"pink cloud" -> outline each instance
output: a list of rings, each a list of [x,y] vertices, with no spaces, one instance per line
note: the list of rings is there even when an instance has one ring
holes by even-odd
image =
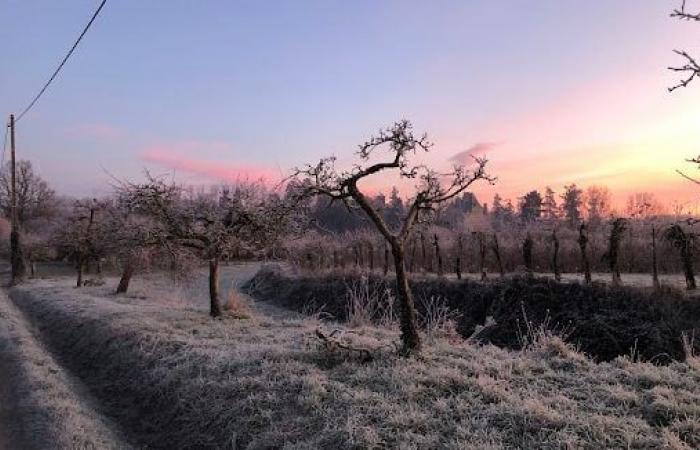
[[[207,160],[183,156],[172,152],[161,146],[147,148],[140,156],[141,160],[169,169],[194,175],[206,179],[213,179],[225,182],[233,182],[245,180],[273,182],[281,178],[280,172],[274,168],[247,164],[238,164]],[[222,150],[222,146],[216,143],[212,146],[207,147]],[[189,147],[192,143],[185,143],[184,147]]]
[[[450,161],[456,164],[463,165],[469,165],[472,161],[472,156],[483,156],[484,154],[492,152],[500,144],[495,142],[480,142],[473,145],[467,149],[463,151],[457,153],[450,157]]]
[[[90,123],[86,124],[82,124],[75,127],[70,131],[71,136],[79,138],[87,138],[101,140],[113,140],[121,138],[125,135],[124,131],[112,125],[101,123]]]

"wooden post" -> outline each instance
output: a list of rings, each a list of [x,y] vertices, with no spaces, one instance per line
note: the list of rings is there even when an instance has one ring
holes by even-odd
[[[552,234],[553,244],[552,266],[554,274],[555,281],[560,282],[562,278],[561,275],[558,264],[558,258],[560,247],[560,243],[557,234],[556,229],[554,229]]]
[[[390,253],[388,244],[385,241],[384,246],[384,256],[383,265],[384,263],[383,270],[383,274],[385,278],[388,274],[389,268],[389,261]]]
[[[479,254],[479,262],[481,274],[481,281],[486,280],[487,274],[485,265],[486,251],[486,244],[484,240],[484,236],[483,232],[478,232]]]
[[[658,275],[657,259],[656,242],[656,226],[652,224],[652,268],[653,286],[655,290],[660,289],[660,283]]]
[[[438,277],[442,277],[443,273],[443,264],[440,246],[439,243],[439,239],[437,235],[438,234],[434,234],[434,244],[436,257],[437,269],[436,268]]]
[[[428,271],[427,256],[425,240],[425,236],[424,235],[421,231],[420,236],[420,237],[422,252],[421,257],[422,255],[422,268],[424,272]]]
[[[463,252],[463,240],[462,235],[463,234],[459,233],[457,239],[457,245],[455,261],[455,271],[457,279],[460,280],[462,279],[461,264],[461,256]]]
[[[21,244],[17,212],[16,177],[16,158],[15,135],[15,118],[11,113],[9,126],[10,130],[11,164],[11,231],[10,235],[11,263],[11,279],[12,284],[17,284],[22,281],[26,273],[26,268],[21,248]]]
[[[505,271],[502,262],[500,251],[500,247],[497,235],[494,231],[492,242],[492,249],[495,256],[499,272],[501,278],[505,278]]]
[[[534,275],[533,262],[533,249],[534,243],[532,238],[529,232],[528,232],[524,241],[522,249],[523,255],[523,259],[525,266],[526,272],[526,276],[531,279]]]
[[[590,284],[592,280],[590,268],[590,264],[588,258],[587,251],[588,237],[586,225],[582,222],[579,229],[579,235],[578,242],[581,254],[582,263],[582,267],[584,272],[584,278],[586,283]]]

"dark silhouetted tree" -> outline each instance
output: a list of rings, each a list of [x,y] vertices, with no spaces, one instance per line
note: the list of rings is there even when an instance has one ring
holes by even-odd
[[[561,208],[565,218],[571,227],[579,224],[581,220],[581,208],[583,201],[582,197],[583,191],[576,186],[576,184],[572,184],[564,187],[564,192],[561,196],[562,200]]]
[[[555,197],[555,193],[548,185],[545,190],[545,195],[542,202],[542,217],[547,220],[555,220],[559,218],[559,208]]]
[[[411,123],[403,120],[384,130],[361,145],[357,153],[361,162],[348,171],[336,170],[334,157],[323,159],[318,163],[296,170],[296,177],[302,179],[301,184],[307,186],[309,195],[323,195],[361,209],[371,221],[391,247],[396,274],[397,294],[401,310],[400,319],[404,354],[421,351],[421,340],[417,330],[416,313],[405,266],[405,243],[416,223],[423,217],[434,213],[438,206],[455,198],[475,182],[481,180],[492,182],[493,178],[486,174],[486,159],[475,158],[475,167],[471,169],[461,165],[455,166],[449,174],[439,173],[422,165],[412,165],[409,157],[418,151],[428,151],[432,146],[425,135],[418,137],[414,136]],[[401,178],[418,180],[415,195],[411,201],[397,231],[392,230],[380,212],[376,210],[357,184],[361,181],[374,175],[383,174],[388,171],[395,171]],[[387,149],[390,155],[384,160],[372,163],[370,159],[375,156],[378,149]]]
[[[521,220],[525,223],[530,223],[535,221],[541,217],[542,209],[542,202],[543,202],[541,194],[537,191],[534,190],[529,192],[521,198],[520,207],[520,214]]]
[[[697,287],[695,279],[693,263],[693,250],[695,245],[696,237],[694,233],[690,232],[686,232],[680,224],[674,224],[667,229],[665,233],[665,238],[679,251],[684,270],[687,288],[689,290],[695,290]]]
[[[682,75],[681,81],[667,89],[671,92],[681,87],[685,87],[700,75],[700,67],[695,58],[683,50],[674,50],[674,52],[684,60],[684,63],[678,66],[669,67],[669,70],[676,72]],[[686,0],[682,0],[680,8],[675,9],[670,15],[681,20],[692,21],[700,21],[700,13],[691,13],[686,8]]]
[[[609,238],[608,248],[603,258],[608,261],[612,277],[612,284],[618,287],[621,283],[621,279],[619,265],[619,258],[620,244],[624,233],[627,228],[628,223],[626,219],[622,218],[617,218],[612,223],[612,227]]]

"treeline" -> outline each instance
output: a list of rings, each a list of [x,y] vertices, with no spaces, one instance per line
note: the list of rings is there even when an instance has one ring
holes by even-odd
[[[411,234],[407,242],[407,269],[414,273],[453,274],[460,278],[462,273],[478,273],[485,277],[515,272],[585,273],[587,265],[590,272],[661,273],[687,272],[700,261],[695,248],[694,220],[677,212],[671,216],[652,193],[638,193],[630,196],[622,213],[613,209],[610,191],[601,185],[582,189],[570,183],[560,195],[547,187],[543,195],[533,189],[519,198],[517,205],[496,194],[490,207],[480,203],[472,193],[465,193],[436,212],[430,221]],[[288,245],[290,257],[299,266],[310,269],[353,268],[388,272],[391,268],[391,258],[381,236],[358,214],[339,204],[327,206],[319,199],[313,210],[318,225],[316,234]],[[379,206],[389,224],[399,223],[394,218],[405,214],[404,203],[395,188],[388,202],[381,195],[372,200]],[[353,217],[354,223],[345,220]]]

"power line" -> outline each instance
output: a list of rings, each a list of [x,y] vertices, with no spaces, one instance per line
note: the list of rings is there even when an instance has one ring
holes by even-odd
[[[99,6],[69,51],[46,83],[25,109],[19,114],[15,122],[18,122],[30,110],[43,94],[56,77],[76,48],[88,30],[99,14],[106,2],[106,0],[102,0]]]

